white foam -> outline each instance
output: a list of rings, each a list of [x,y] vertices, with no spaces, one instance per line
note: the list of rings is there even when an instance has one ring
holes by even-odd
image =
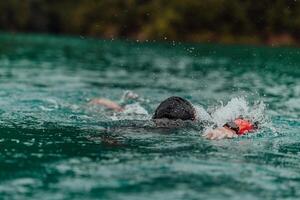
[[[111,118],[113,120],[125,120],[123,119],[130,120],[138,120],[142,119],[145,120],[150,118],[150,116],[147,110],[138,103],[131,103],[133,104],[129,104],[124,107],[124,111],[120,113],[114,113],[113,117],[112,115]]]
[[[201,121],[207,121],[212,122],[213,120],[209,113],[201,106],[197,105],[193,106],[195,107],[196,113],[196,120]]]
[[[235,97],[230,100],[225,106],[223,102],[221,102],[221,106],[216,107],[211,114],[211,118],[213,122],[219,126],[225,125],[224,124],[229,121],[232,121],[241,116],[248,119],[252,121],[257,121],[261,123],[265,122],[265,109],[266,107],[264,103],[260,101],[254,102],[253,104],[249,104],[244,97]]]
[[[39,106],[40,109],[44,111],[52,111],[58,109],[59,107],[58,101],[54,99],[50,99],[51,98],[43,100],[45,101],[45,105],[43,105]]]
[[[149,115],[148,111],[144,108],[138,103],[132,103],[134,104],[129,104],[124,107],[124,114],[129,114],[144,115]]]

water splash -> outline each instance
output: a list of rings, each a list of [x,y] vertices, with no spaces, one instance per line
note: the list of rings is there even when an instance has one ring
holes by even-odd
[[[134,103],[132,104],[126,105],[124,108],[124,114],[131,115],[129,114],[142,115],[147,115],[145,116],[149,115],[148,111],[144,108],[138,103]]]
[[[248,119],[255,122],[259,122],[260,124],[264,124],[267,120],[265,113],[266,106],[263,101],[258,101],[251,104],[243,97],[236,97],[231,99],[225,106],[223,102],[221,102],[221,106],[218,106],[212,109],[210,121],[214,122],[217,126],[223,126],[226,122],[235,120],[236,118],[241,117]],[[210,119],[206,117],[205,115],[205,118]]]
[[[120,113],[113,113],[113,114],[110,118],[115,121],[116,120],[138,120],[143,119],[141,120],[146,120],[150,119],[150,116],[148,112],[141,104],[142,103],[147,102],[147,100],[143,98],[138,94],[130,90],[125,90],[127,91],[124,91],[122,96],[119,102],[120,105],[123,105],[124,110]]]
[[[205,121],[212,122],[213,120],[211,116],[203,107],[198,105],[194,105],[194,107],[196,111],[196,120],[199,121]]]
[[[138,102],[136,103],[129,104],[124,106],[124,111],[119,113],[113,113],[112,117],[111,115],[111,120],[148,120],[151,118],[147,110],[143,107]]]

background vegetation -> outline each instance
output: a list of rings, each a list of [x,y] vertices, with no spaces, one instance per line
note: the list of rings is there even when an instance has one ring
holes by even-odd
[[[142,40],[172,40],[210,42],[243,43],[290,44],[295,44],[300,42],[300,0],[260,0],[258,1],[250,0],[140,0],[30,0],[0,0],[0,30],[4,31],[19,32],[46,32],[60,34],[74,34],[108,38],[128,38]]]

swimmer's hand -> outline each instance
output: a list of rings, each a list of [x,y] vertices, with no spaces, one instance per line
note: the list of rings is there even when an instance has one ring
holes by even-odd
[[[131,91],[126,91],[123,95],[122,99],[135,99],[135,100],[139,98],[139,95]]]
[[[122,112],[123,110],[123,108],[121,106],[114,102],[108,99],[100,98],[96,99],[94,99],[89,102],[89,105],[100,105],[106,107],[108,109],[118,112]]]
[[[214,140],[227,139],[234,138],[238,136],[234,131],[228,128],[224,127],[219,127],[221,128],[212,129],[214,130],[209,130],[204,133],[203,137],[207,139]]]

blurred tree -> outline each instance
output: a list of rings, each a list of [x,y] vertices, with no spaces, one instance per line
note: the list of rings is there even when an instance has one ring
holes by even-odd
[[[61,34],[78,34],[98,37],[115,38],[115,37],[141,39],[178,40],[207,41],[242,42],[262,42],[267,41],[270,37],[284,34],[297,40],[300,40],[300,1],[292,0],[262,0],[258,1],[248,0],[171,0],[89,0],[62,0],[58,1],[48,0],[10,0],[8,1],[0,1],[0,30],[5,31],[14,31],[47,32]]]

